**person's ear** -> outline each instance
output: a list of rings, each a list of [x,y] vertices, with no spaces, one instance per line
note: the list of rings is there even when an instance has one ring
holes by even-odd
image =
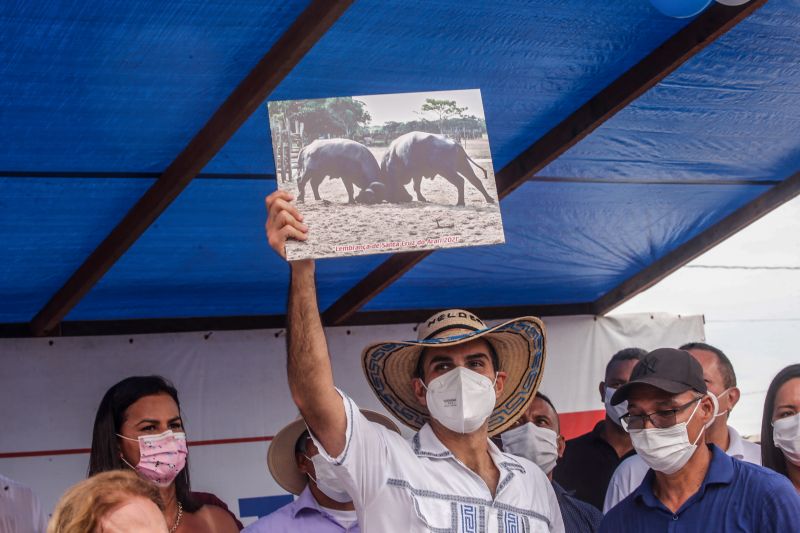
[[[316,478],[314,470],[313,463],[302,454],[298,453],[295,454],[295,458],[298,470],[303,473],[306,474],[310,473],[314,477]]]
[[[698,414],[703,425],[709,423],[714,417],[714,403],[712,399],[708,396],[704,396],[700,401],[700,405],[698,409]]]
[[[601,403],[605,403],[605,390],[606,386],[604,381],[600,381],[598,388],[600,396]]]
[[[729,412],[733,410],[734,407],[738,402],[740,398],[741,394],[740,390],[736,386],[730,388],[727,395],[729,402],[729,409],[728,407]]]
[[[421,379],[422,378],[414,377],[411,382],[412,387],[414,391],[414,394],[419,404],[424,407],[427,407],[427,391]]]
[[[557,438],[557,450],[558,456],[560,459],[563,455],[565,450],[566,445],[565,442],[565,438],[560,433]]]
[[[499,398],[502,393],[504,389],[505,381],[507,377],[507,373],[502,371],[498,371],[496,376],[495,387],[496,397]]]

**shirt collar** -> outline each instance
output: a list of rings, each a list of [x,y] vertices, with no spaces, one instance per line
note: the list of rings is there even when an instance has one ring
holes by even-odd
[[[456,458],[451,451],[439,440],[427,422],[412,438],[412,449],[417,456],[438,459]],[[525,474],[525,467],[512,455],[502,452],[491,439],[487,439],[489,447],[489,453],[496,465],[500,468],[519,471]]]
[[[689,498],[682,508],[704,494],[708,485],[717,484],[730,484],[733,480],[734,475],[733,458],[729,456],[719,448],[712,444],[706,444],[711,452],[711,459],[707,473],[700,487],[695,495]],[[641,502],[650,507],[663,507],[663,505],[654,494],[652,487],[655,476],[655,473],[651,468],[647,473],[642,483],[634,492],[634,499]]]
[[[743,440],[736,430],[732,426],[727,426],[729,437],[729,444],[727,452],[728,455],[737,459],[743,459],[744,455],[744,447],[742,442]]]
[[[570,495],[570,493],[554,480],[553,481],[552,479],[551,484],[555,493],[557,497],[561,495]]]
[[[598,421],[594,427],[591,432],[592,438],[598,440],[602,441],[603,443],[607,443],[604,436],[604,431],[605,419]]]
[[[320,513],[322,512],[315,498],[311,492],[308,484],[307,484],[303,491],[299,494],[297,499],[293,503],[293,518],[296,518],[301,511],[308,510],[314,511]]]
[[[414,436],[412,440],[412,448],[415,454],[419,457],[424,457],[438,459],[442,459],[454,457],[451,451],[442,444],[427,422]]]

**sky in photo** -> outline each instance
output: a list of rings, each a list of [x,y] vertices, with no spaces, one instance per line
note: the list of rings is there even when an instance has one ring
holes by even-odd
[[[419,111],[427,98],[455,100],[459,107],[467,107],[465,114],[475,116],[479,118],[485,118],[479,89],[443,91],[362,96],[353,97],[365,103],[372,118],[371,125],[381,125],[389,121],[406,122],[420,119],[420,115],[414,112]],[[434,115],[430,113],[424,115],[430,119],[434,119]]]

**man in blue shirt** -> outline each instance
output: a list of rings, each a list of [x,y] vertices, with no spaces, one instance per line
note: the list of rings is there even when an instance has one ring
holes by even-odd
[[[688,353],[682,350],[663,348],[648,353],[633,370],[630,381],[616,392],[610,402],[615,405],[628,400],[628,413],[620,417],[637,452],[650,468],[642,484],[605,516],[600,528],[600,532],[639,531],[665,531],[676,532],[703,531],[782,532],[800,531],[800,498],[786,479],[761,467],[730,458],[716,446],[705,444],[704,429],[714,421],[718,407],[713,397],[708,395],[701,365]]]

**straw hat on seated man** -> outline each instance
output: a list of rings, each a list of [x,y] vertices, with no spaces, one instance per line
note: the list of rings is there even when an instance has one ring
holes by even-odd
[[[352,499],[337,480],[330,464],[320,457],[303,420],[299,418],[277,432],[270,445],[267,457],[268,468],[276,482],[283,488],[298,497],[292,502],[253,523],[244,530],[248,533],[338,533],[343,532],[360,533]],[[362,413],[366,419],[399,434],[396,424],[384,415],[364,409]]]

